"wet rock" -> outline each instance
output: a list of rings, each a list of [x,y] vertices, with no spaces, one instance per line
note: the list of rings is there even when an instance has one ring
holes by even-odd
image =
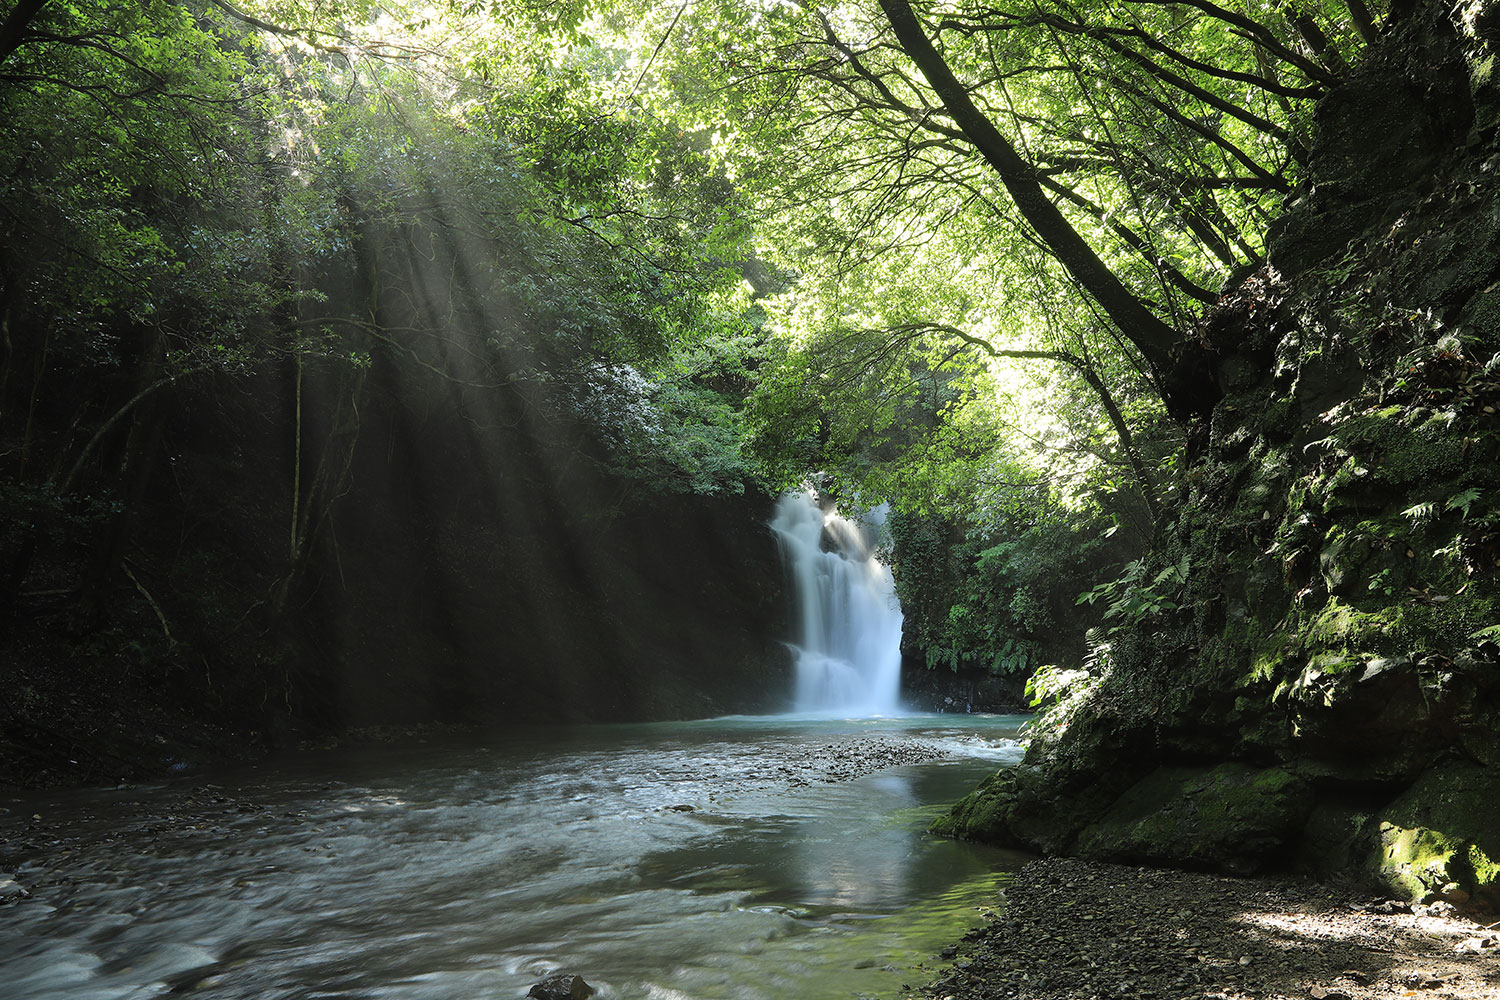
[[[559,973],[550,976],[532,986],[526,997],[536,1000],[583,1000],[595,994],[596,990],[584,981],[579,975]]]

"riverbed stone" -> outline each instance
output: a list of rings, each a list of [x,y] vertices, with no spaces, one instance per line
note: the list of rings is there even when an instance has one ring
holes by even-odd
[[[1194,766],[1162,766],[1125,792],[1101,819],[1084,829],[1077,841],[1077,852],[1084,856],[1136,862],[1176,864],[1230,871],[1255,871],[1286,851],[1304,825],[1315,803],[1311,786],[1290,771],[1231,762],[1212,767]]]
[[[550,976],[532,986],[526,997],[536,1000],[583,1000],[595,994],[596,990],[584,981],[579,975],[559,973]]]
[[[1453,764],[1428,771],[1376,816],[1367,852],[1367,868],[1378,883],[1401,898],[1452,897],[1455,889],[1492,908],[1500,910],[1500,777],[1490,769],[1466,764]]]

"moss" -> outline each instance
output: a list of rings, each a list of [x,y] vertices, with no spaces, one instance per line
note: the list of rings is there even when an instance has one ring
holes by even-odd
[[[1281,629],[1267,632],[1272,642],[1251,652],[1251,668],[1242,681],[1242,686],[1253,685],[1275,680],[1283,672],[1284,666],[1293,655],[1291,636]]]
[[[1367,646],[1372,648],[1387,636],[1392,626],[1392,619],[1400,612],[1398,607],[1388,607],[1374,612],[1365,612],[1332,597],[1299,632],[1307,649],[1347,651]]]
[[[1281,768],[1257,769],[1244,764],[1228,763],[1213,767],[1162,767],[1132,787],[1097,821],[1082,832],[1076,845],[1080,854],[1123,861],[1184,864],[1220,869],[1246,870],[1258,868],[1286,849],[1313,806],[1311,790],[1299,777]]]
[[[1366,657],[1346,651],[1331,651],[1315,654],[1309,659],[1305,674],[1338,675],[1361,666]]]
[[[1461,842],[1437,831],[1422,827],[1408,828],[1384,822],[1379,827],[1380,847],[1383,858],[1380,865],[1381,881],[1386,888],[1407,899],[1420,899],[1453,880],[1450,876],[1450,864],[1462,848]]]
[[[1317,662],[1325,672],[1333,672],[1337,662],[1380,655],[1441,653],[1450,654],[1468,645],[1471,634],[1500,620],[1500,599],[1481,593],[1471,592],[1449,597],[1446,601],[1431,603],[1411,601],[1376,606],[1367,611],[1333,597],[1307,623],[1297,627],[1303,655],[1309,663]]]
[[[1261,424],[1268,429],[1285,432],[1297,427],[1299,410],[1296,399],[1289,395],[1275,395],[1266,404],[1262,412]]]
[[[1476,844],[1469,844],[1463,856],[1468,876],[1476,886],[1493,885],[1500,881],[1500,861],[1493,859],[1481,848]]]
[[[1408,898],[1420,898],[1453,883],[1468,894],[1500,900],[1500,832],[1500,777],[1487,768],[1450,764],[1427,772],[1377,816],[1379,837],[1367,865],[1378,882]]]
[[[1006,772],[996,772],[981,782],[975,789],[952,806],[948,813],[935,819],[929,826],[929,832],[943,836],[999,843],[1006,842],[1006,821],[1014,801],[1013,783]]]
[[[1459,474],[1464,468],[1463,436],[1453,434],[1442,421],[1430,421],[1417,427],[1409,427],[1396,418],[1404,409],[1393,406],[1368,414],[1352,417],[1335,430],[1333,438],[1351,457],[1345,464],[1342,476],[1337,472],[1329,484],[1330,491],[1335,491],[1366,475],[1383,483],[1402,485],[1426,482]]]

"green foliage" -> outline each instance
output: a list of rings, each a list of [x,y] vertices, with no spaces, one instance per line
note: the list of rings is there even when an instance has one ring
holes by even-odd
[[[1110,622],[1110,631],[1136,628],[1157,614],[1177,609],[1190,572],[1190,554],[1184,554],[1178,561],[1151,575],[1144,558],[1129,562],[1121,575],[1081,593],[1076,603],[1091,605],[1102,601],[1105,606],[1104,618]]]
[[[194,425],[198,407],[254,417],[248,438],[283,432],[289,481],[264,484],[288,537],[274,541],[271,594],[226,593],[191,605],[228,632],[285,609],[353,480],[364,418],[401,409],[415,426],[437,415],[473,432],[476,454],[495,457],[518,493],[575,479],[635,493],[741,491],[754,472],[742,453],[744,403],[767,353],[736,263],[747,256],[740,196],[706,154],[713,138],[613,100],[590,81],[612,65],[607,53],[585,68],[563,52],[567,46],[593,46],[582,31],[590,5],[516,4],[547,29],[505,17],[508,3],[439,12],[396,4],[200,6],[155,0],[124,6],[88,2],[44,4],[0,67],[0,340],[5,341],[0,387],[0,605],[30,591],[77,595],[107,617],[110,589],[144,599],[165,633],[179,616],[155,579],[124,589],[119,568],[143,523],[136,510],[174,470],[169,424]],[[614,495],[596,505],[608,517]]]
[[[1469,487],[1446,499],[1444,506],[1448,510],[1460,510],[1464,518],[1468,519],[1471,509],[1482,496],[1481,491],[1475,487]]]
[[[1032,738],[1054,739],[1064,733],[1098,688],[1110,668],[1112,650],[1107,642],[1093,644],[1083,667],[1070,669],[1050,665],[1040,666],[1027,683],[1025,691],[1036,714],[1023,726],[1023,734]]]
[[[572,461],[604,467],[627,488],[704,493],[739,489],[754,475],[788,486],[817,469],[847,498],[895,505],[897,577],[931,664],[1022,674],[1041,662],[1075,662],[1099,604],[1116,628],[1175,607],[1187,565],[1099,582],[1142,548],[1179,443],[1139,349],[1110,325],[1049,247],[1017,214],[1005,181],[942,112],[876,5],[502,0],[429,7],[266,0],[246,9],[149,2],[47,4],[0,72],[0,314],[27,338],[0,385],[15,482],[107,487],[114,472],[92,442],[137,404],[136,386],[169,387],[205,371],[231,385],[294,362],[335,386],[339,412],[312,465],[326,500],[355,445],[362,403],[396,371],[463,410],[529,433]],[[1024,151],[1067,223],[1129,293],[1179,330],[1229,274],[1260,259],[1260,229],[1299,175],[1307,106],[1359,46],[1332,0],[1306,8],[1330,40],[1320,69],[1282,14],[1226,22],[1205,5],[1155,4],[1131,10],[1044,2],[1021,13],[965,1],[916,11],[982,114]],[[1420,472],[1428,437],[1370,417]],[[56,388],[72,373],[109,378],[108,391],[88,399]],[[1483,497],[1458,494],[1445,509],[1484,515]]]
[[[979,668],[993,673],[1023,676],[1045,662],[1077,664],[1085,657],[1081,636],[1100,620],[1097,610],[1074,602],[1079,589],[1113,570],[1137,542],[1125,535],[1106,531],[1101,513],[1094,509],[1075,510],[1057,501],[1044,484],[1036,483],[1006,493],[1000,509],[990,505],[1002,497],[971,498],[969,513],[963,519],[897,511],[889,521],[893,542],[892,563],[909,639],[923,650],[929,668]]]

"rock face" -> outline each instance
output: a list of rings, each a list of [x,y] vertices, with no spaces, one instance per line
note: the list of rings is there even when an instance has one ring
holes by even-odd
[[[988,713],[1001,714],[1020,713],[1028,710],[1028,702],[1024,694],[1024,678],[1011,675],[997,676],[980,669],[949,670],[945,669],[930,669],[917,657],[903,655],[901,698],[904,704],[916,711],[948,713]]]
[[[1115,667],[1060,741],[1034,744],[1024,767],[986,783],[937,824],[942,831],[1053,852],[1224,869],[1295,866],[1321,871],[1356,869],[1405,895],[1495,893],[1494,803],[1500,797],[1500,691],[1500,362],[1500,143],[1500,94],[1491,79],[1492,2],[1475,17],[1455,22],[1441,4],[1423,4],[1392,25],[1354,80],[1319,102],[1312,184],[1269,236],[1269,264],[1223,296],[1200,328],[1223,396],[1207,418],[1190,427],[1192,461],[1176,521],[1160,532],[1151,557],[1160,567],[1189,561],[1188,582],[1173,596],[1182,610],[1158,614],[1115,640]]]
[[[1460,903],[1475,895],[1491,909],[1500,909],[1500,778],[1486,768],[1455,764],[1429,770],[1391,804],[1369,820],[1371,838],[1379,847],[1369,858],[1374,879],[1398,895],[1416,899],[1432,894]]]

